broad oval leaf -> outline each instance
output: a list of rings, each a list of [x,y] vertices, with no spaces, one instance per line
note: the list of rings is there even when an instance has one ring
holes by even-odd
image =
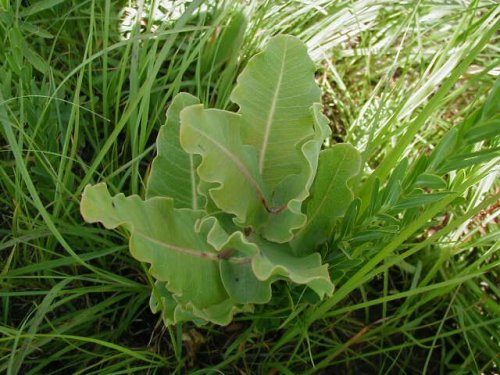
[[[296,37],[281,35],[271,39],[265,49],[250,60],[238,79],[238,83],[231,95],[231,100],[239,105],[242,125],[241,130],[242,142],[255,148],[258,155],[258,171],[261,175],[271,200],[270,204],[275,210],[264,227],[263,236],[273,242],[288,242],[293,236],[293,231],[301,227],[306,221],[301,212],[302,201],[307,198],[309,185],[314,177],[320,147],[305,145],[319,134],[315,122],[312,107],[320,102],[320,90],[314,79],[315,67],[307,52],[305,45]],[[319,142],[320,146],[327,134],[319,133],[323,135]]]
[[[271,196],[258,170],[256,149],[252,146],[242,144],[240,138],[242,119],[239,114],[213,109],[204,109],[202,105],[191,106],[181,111],[181,143],[186,152],[202,155],[202,161],[197,170],[203,186],[207,183],[210,197],[219,208],[236,216],[235,222],[242,227],[252,227],[268,239],[277,242],[286,242],[292,238],[294,229],[299,228],[305,223],[306,217],[301,211],[302,201],[306,199],[316,171],[319,151],[323,142],[330,130],[324,117],[321,113],[321,106],[318,104],[312,107],[314,134],[301,145],[301,152],[304,168],[300,174],[289,175],[282,186]],[[277,206],[276,201],[288,202]],[[290,192],[293,192],[294,199],[289,199]],[[246,199],[237,199],[238,195]]]
[[[314,132],[312,136],[302,144],[301,149],[303,163],[303,167],[301,173],[288,176],[277,188],[273,195],[273,205],[276,206],[276,202],[288,202],[281,207],[283,207],[279,214],[270,215],[262,230],[263,236],[269,240],[276,242],[286,242],[292,239],[294,230],[302,227],[306,221],[306,217],[302,212],[302,206],[303,202],[309,195],[309,191],[314,180],[318,166],[318,160],[321,148],[324,141],[331,133],[328,123],[328,119],[321,113],[322,107],[320,103],[315,103],[310,110],[312,115]]]
[[[307,52],[305,45],[298,38],[282,35],[271,39],[264,51],[253,57],[238,78],[238,83],[231,95],[231,100],[239,105],[243,123],[242,132],[243,143],[253,145],[258,153],[258,169],[270,191],[274,191],[282,181],[292,174],[300,174],[304,163],[300,150],[300,144],[313,135],[313,122],[310,109],[313,104],[320,102],[321,92],[314,79],[315,67]]]
[[[194,229],[196,224],[204,215],[204,211],[185,209],[175,209],[173,199],[157,197],[145,201],[136,195],[127,197],[122,194],[111,197],[104,182],[93,186],[87,186],[84,191],[81,204],[81,212],[86,221],[92,223],[100,222],[110,230],[124,225],[130,233],[129,249],[135,259],[151,264],[149,272],[155,279],[165,283],[166,288],[172,293],[174,299],[183,306],[182,310],[191,311],[198,317],[220,324],[229,323],[235,311],[239,311],[225,290],[220,277],[218,252],[206,241],[206,235],[198,235]]]
[[[198,154],[202,156],[202,160],[197,169],[197,173],[202,180],[215,185],[209,189],[209,195],[218,207],[226,212],[236,216],[236,222],[241,225],[250,225],[264,220],[266,207],[269,207],[269,199],[257,166],[257,155],[253,147],[242,145],[240,137],[240,115],[225,111],[213,109],[204,109],[202,105],[189,106],[181,112],[181,133],[180,138],[181,144],[185,151],[192,154]]]

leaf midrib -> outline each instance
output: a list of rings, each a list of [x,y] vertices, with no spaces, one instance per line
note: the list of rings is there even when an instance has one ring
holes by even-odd
[[[201,258],[210,261],[220,261],[224,260],[228,261],[232,263],[240,264],[249,263],[252,259],[249,257],[237,257],[223,258],[220,256],[222,252],[214,252],[202,251],[195,249],[177,245],[158,240],[140,231],[134,229],[133,234],[138,236],[145,240],[150,242],[156,245],[167,249],[173,251],[189,256]]]
[[[276,110],[276,106],[281,88],[282,81],[284,73],[288,42],[286,39],[284,42],[284,51],[282,57],[281,66],[276,87],[271,103],[270,111],[266,120],[266,123],[264,135],[259,155],[259,171],[262,175],[263,172],[265,160],[266,155],[269,142],[269,139],[274,118]]]
[[[197,257],[205,259],[214,261],[219,259],[216,253],[213,253],[205,251],[201,251],[194,249],[186,247],[176,245],[162,241],[156,239],[151,237],[144,233],[134,229],[133,235],[137,235],[143,239],[161,247],[166,248],[170,250],[190,256]]]
[[[218,148],[235,164],[237,168],[246,178],[251,184],[254,188],[262,202],[267,208],[267,200],[265,195],[259,184],[255,179],[251,173],[236,155],[215,139],[206,133],[199,129],[197,129],[198,132]]]

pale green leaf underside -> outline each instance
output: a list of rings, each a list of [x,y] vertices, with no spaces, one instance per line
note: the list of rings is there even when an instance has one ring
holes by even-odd
[[[243,143],[253,145],[258,153],[258,167],[266,185],[271,193],[290,175],[300,173],[304,166],[304,161],[300,151],[300,144],[314,134],[310,109],[313,104],[320,102],[320,90],[314,79],[315,66],[307,53],[305,45],[298,38],[282,35],[271,39],[265,50],[253,57],[238,78],[238,83],[231,95],[231,100],[239,105],[243,121],[242,131]]]
[[[321,112],[322,107],[320,103],[315,103],[310,110],[312,115],[314,132],[313,135],[304,142],[301,147],[301,157],[303,161],[303,167],[300,173],[288,176],[277,189],[274,193],[274,201],[287,201],[286,208],[283,212],[278,215],[269,216],[265,226],[263,226],[263,234],[266,238],[279,242],[289,241],[292,238],[294,230],[302,227],[306,221],[306,216],[302,212],[302,206],[303,202],[309,195],[309,191],[314,179],[318,165],[318,159],[321,147],[324,141],[331,133],[327,119]]]
[[[181,144],[185,151],[192,154],[198,154],[202,156],[202,160],[196,171],[202,180],[216,186],[209,190],[210,196],[218,207],[224,211],[235,215],[238,223],[242,225],[251,225],[260,221],[265,217],[268,198],[261,176],[257,168],[257,155],[253,146],[245,146],[241,143],[240,134],[240,115],[226,111],[211,109],[204,109],[202,105],[189,106],[181,112],[181,131],[180,136]]]
[[[122,194],[111,197],[105,184],[100,183],[94,186],[87,186],[82,197],[81,211],[86,221],[91,222],[101,222],[106,228],[113,229],[119,226],[126,226],[130,232],[130,249],[134,258],[151,264],[151,274],[157,279],[169,283],[168,289],[190,300],[200,301],[198,306],[202,307],[221,302],[227,298],[224,288],[218,281],[218,264],[211,260],[217,257],[216,251],[194,232],[195,223],[203,217],[203,212],[184,209],[174,209],[173,200],[169,198],[157,197],[144,201],[137,195],[126,197]],[[202,288],[189,288],[194,284],[203,285],[209,281],[211,285],[210,291]],[[189,270],[174,265],[190,264]]]
[[[129,245],[131,253],[136,259],[151,264],[149,272],[155,279],[165,283],[166,288],[172,293],[174,299],[182,306],[176,313],[182,315],[191,312],[200,318],[227,325],[235,311],[240,310],[230,298],[223,285],[220,276],[218,255],[216,250],[206,242],[206,234],[194,232],[195,225],[203,216],[204,212],[187,209],[174,209],[173,199],[157,197],[145,201],[136,196],[125,197],[122,193],[111,197],[104,183],[93,186],[87,186],[82,197],[81,212],[86,221],[91,223],[100,222],[108,229],[113,229],[119,226],[124,226],[131,232]]]
[[[236,216],[236,223],[243,227],[253,227],[265,237],[276,242],[285,242],[292,238],[294,229],[300,228],[306,222],[306,217],[301,211],[302,201],[307,198],[309,188],[312,183],[317,166],[319,150],[323,141],[330,131],[320,112],[321,105],[317,104],[310,110],[312,118],[318,120],[313,122],[315,133],[301,145],[301,156],[304,167],[301,173],[288,176],[279,190],[271,198],[258,170],[256,149],[252,146],[242,144],[240,138],[241,124],[241,115],[229,112],[211,109],[204,109],[202,105],[189,106],[181,112],[181,144],[186,152],[202,155],[202,160],[196,172],[202,181],[213,185],[209,192],[212,199],[219,208]],[[286,202],[291,191],[295,198],[282,206],[272,205],[271,201],[282,200]]]
[[[308,197],[308,190],[314,178],[319,150],[330,129],[323,121],[319,121],[320,109],[320,91],[314,80],[314,66],[300,40],[290,36],[279,36],[272,39],[264,51],[252,58],[238,79],[238,84],[232,94],[232,100],[241,107],[238,115],[224,111],[204,110],[200,107],[188,107],[181,114],[181,143],[185,151],[203,156],[203,161],[198,171],[201,181],[216,185],[210,189],[210,197],[219,208],[236,216],[236,222],[242,226],[249,226],[257,230],[268,240],[283,243],[293,239],[293,232],[304,225],[306,219],[301,210],[302,202]],[[235,199],[235,194],[246,199]]]

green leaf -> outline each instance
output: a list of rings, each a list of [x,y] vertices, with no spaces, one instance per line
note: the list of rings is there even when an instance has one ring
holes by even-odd
[[[214,109],[203,109],[202,105],[190,106],[181,112],[181,144],[187,152],[201,155],[203,160],[196,171],[203,182],[216,185],[208,189],[210,197],[219,208],[236,216],[235,222],[242,227],[252,227],[267,238],[279,242],[285,242],[293,237],[292,230],[301,227],[305,221],[305,217],[301,212],[302,201],[307,198],[309,188],[312,183],[317,165],[317,156],[323,141],[330,131],[320,111],[320,105],[313,106],[315,134],[303,143],[301,151],[303,160],[309,164],[300,174],[291,175],[284,181],[289,182],[277,191],[271,200],[257,166],[257,154],[254,146],[244,145],[240,142],[241,115]],[[281,206],[271,205],[271,201],[287,201],[283,197],[289,191],[293,191],[296,198]],[[245,199],[234,199],[235,194],[246,197]],[[226,161],[221,169],[221,160]]]
[[[265,241],[258,241],[258,245],[261,250],[258,255],[252,258],[252,265],[253,271],[258,279],[262,280],[266,280],[278,277],[283,277],[292,281],[298,284],[305,284],[315,292],[320,298],[333,293],[334,286],[330,279],[327,264],[322,265],[320,253],[316,253],[305,256],[294,256],[292,249],[289,244],[278,244]]]
[[[368,208],[361,217],[360,220],[362,220],[367,217],[369,217],[376,213],[380,209],[382,202],[382,193],[380,189],[380,179],[376,176],[372,185],[372,190],[370,198],[368,205]],[[362,200],[361,203],[363,204]]]
[[[321,265],[321,258],[318,253],[303,257],[294,256],[289,244],[278,244],[267,241],[253,234],[246,237],[240,232],[234,232],[229,237],[213,217],[206,217],[200,225],[209,227],[207,240],[215,248],[228,254],[221,259],[221,272],[224,284],[233,299],[241,303],[264,303],[269,301],[271,297],[271,283],[279,279],[285,279],[300,284],[306,285],[318,294],[321,298],[326,294],[330,295],[333,291],[333,285],[330,280],[327,265]]]
[[[49,39],[53,39],[54,35],[47,31],[48,30],[43,29],[38,26],[28,22],[23,22],[20,26],[21,29],[27,33],[29,33],[37,36],[43,38]]]
[[[447,173],[451,171],[456,170],[467,168],[478,164],[485,163],[492,159],[500,157],[500,147],[495,147],[482,150],[475,152],[459,154],[452,157],[448,159],[438,171],[440,173]]]
[[[196,235],[194,229],[197,222],[204,216],[204,212],[187,209],[174,209],[173,199],[157,197],[144,201],[137,196],[126,197],[122,194],[111,197],[105,184],[101,183],[94,186],[87,186],[84,191],[81,204],[81,211],[85,220],[90,223],[101,222],[106,228],[113,229],[123,225],[130,233],[129,245],[132,256],[138,260],[151,264],[149,272],[157,280],[165,282],[166,288],[170,291],[177,302],[183,305],[183,310],[191,311],[198,317],[220,324],[228,324],[236,310],[223,285],[219,273],[219,254],[205,239],[207,234]]]
[[[438,192],[440,193],[426,194],[420,194],[408,197],[403,199],[391,208],[391,210],[407,210],[412,208],[419,207],[429,204],[441,201],[442,200],[451,194],[454,194],[451,192]]]
[[[192,312],[184,310],[177,302],[170,291],[166,287],[166,283],[158,281],[156,281],[153,287],[149,303],[151,311],[155,313],[161,312],[163,321],[167,326],[187,321],[194,321],[197,325],[201,325],[206,322],[206,321],[195,316]]]
[[[469,144],[484,140],[491,139],[496,137],[500,135],[500,115],[498,115],[487,121],[482,122],[465,133],[464,138],[465,142],[469,143]]]
[[[291,174],[299,173],[304,163],[298,150],[300,143],[313,135],[312,120],[310,110],[313,103],[320,102],[320,90],[314,79],[315,67],[308,55],[305,45],[297,38],[290,36],[279,36],[272,39],[264,51],[253,57],[238,78],[238,83],[231,96],[231,100],[239,105],[244,124],[242,134],[244,143],[253,145],[258,151],[258,167],[271,191],[275,190],[280,183]]]
[[[258,279],[252,269],[252,258],[259,254],[260,250],[255,243],[249,242],[241,232],[237,231],[229,235],[214,217],[207,217],[200,222],[200,228],[206,227],[208,232],[207,241],[216,249],[221,250],[220,263],[220,268],[222,281],[231,298],[237,303],[245,304],[250,303],[267,303],[271,298],[271,282],[274,280],[266,279]]]
[[[11,52],[19,65],[22,66],[23,57],[37,70],[43,74],[46,74],[50,68],[46,61],[36,52],[32,49],[30,45],[27,43],[18,27],[14,27],[9,30],[8,35],[11,47]]]
[[[456,151],[458,140],[458,136],[459,132],[456,128],[452,128],[441,140],[433,151],[429,161],[428,171],[432,172],[438,170],[442,163],[446,161],[446,159]]]
[[[174,204],[176,208],[190,208],[197,209],[203,206],[203,198],[197,191],[198,178],[196,174],[196,167],[199,162],[197,157],[187,153],[182,149],[179,141],[180,123],[180,112],[185,108],[191,105],[199,104],[199,100],[195,97],[187,93],[179,93],[173,100],[167,111],[167,120],[165,125],[161,127],[156,141],[157,149],[157,155],[153,161],[150,175],[147,182],[146,193],[146,198],[151,198],[156,196],[165,197],[170,197],[174,199]]]
[[[244,262],[240,264],[229,261],[222,261],[220,264],[221,277],[224,285],[228,293],[235,302],[243,304],[250,303],[257,303],[262,304],[270,301],[272,293],[271,288],[271,280],[259,280],[254,273],[251,262]]]
[[[500,112],[500,79],[497,78],[493,87],[485,102],[481,112],[481,121],[485,121],[495,116],[497,116]]]
[[[408,159],[404,157],[401,161],[392,172],[386,185],[384,189],[384,193],[381,199],[381,203],[383,206],[390,207],[395,203],[396,203],[400,196],[402,188],[402,182],[408,170]]]
[[[417,177],[415,184],[416,187],[428,188],[433,189],[443,189],[447,187],[447,184],[445,180],[439,176],[438,175],[432,174],[423,173]]]
[[[240,137],[240,115],[226,111],[211,109],[204,109],[202,105],[196,105],[185,108],[181,113],[181,123],[180,142],[185,151],[192,154],[198,154],[202,156],[202,160],[197,169],[197,173],[202,180],[216,185],[209,190],[209,195],[218,207],[226,212],[236,216],[235,221],[241,225],[254,225],[264,219],[266,215],[266,209],[270,209],[268,196],[257,166],[257,153],[253,147],[242,145]],[[235,199],[235,194],[243,198],[244,199]]]
[[[344,214],[353,199],[353,194],[346,183],[353,177],[359,173],[361,162],[361,158],[359,153],[352,145],[346,144],[338,144],[329,149],[322,151],[320,155],[317,175],[312,189],[311,196],[307,203],[307,224],[299,230],[295,238],[292,242],[292,246],[295,252],[299,254],[313,251],[317,245],[321,244],[329,237],[336,219]]]
[[[43,74],[47,74],[48,70],[49,72],[50,67],[44,59],[36,52],[32,49],[27,46],[23,49],[23,53],[27,61],[28,61],[32,64],[34,68]]]
[[[341,240],[345,238],[352,233],[361,205],[361,202],[359,198],[355,198],[350,204],[346,210],[340,228],[339,233],[339,237]]]
[[[201,64],[202,72],[207,73],[213,72],[221,68],[224,63],[236,59],[241,48],[245,32],[247,25],[247,21],[244,13],[240,11],[234,14],[218,36],[219,30],[214,31],[214,34],[207,44],[208,44],[203,54]]]
[[[314,171],[311,167],[318,155],[305,155],[304,144],[315,136],[314,117],[311,107],[320,101],[320,90],[314,79],[315,67],[308,55],[305,45],[293,36],[278,36],[271,39],[265,50],[252,58],[238,79],[238,83],[231,95],[231,100],[239,105],[242,122],[241,132],[243,144],[254,146],[258,156],[258,171],[261,175],[272,200],[271,206],[284,208],[292,200],[303,201],[307,196],[308,183],[314,176]],[[300,227],[305,222],[299,213],[295,212],[296,219],[289,217],[281,222],[288,222],[293,227],[285,229],[281,224],[282,232],[272,230],[265,236],[270,240],[281,242],[290,240],[292,236],[291,231]]]
[[[294,256],[290,244],[278,244],[267,241],[257,236],[251,235],[248,240],[243,237],[240,231],[229,238],[233,239],[237,238],[238,249],[229,245],[231,241],[225,241],[225,247],[235,249],[236,255],[232,260],[231,267],[228,261],[222,261],[221,266],[223,278],[227,277],[224,284],[234,283],[225,289],[234,291],[241,295],[254,298],[262,298],[262,302],[268,302],[271,296],[270,283],[280,279],[290,280],[295,283],[306,285],[314,291],[320,298],[333,293],[334,287],[330,279],[327,265],[321,263],[321,256],[317,253],[305,256]],[[242,272],[243,267],[235,273],[237,265],[244,266],[250,266],[252,272]],[[233,278],[238,278],[239,284],[237,284]],[[216,244],[212,238],[209,242]],[[248,284],[242,286],[242,281]],[[246,262],[251,259],[251,263]],[[260,284],[255,281],[260,280]]]
[[[322,108],[321,104],[315,103],[310,110],[313,116],[314,135],[304,143],[301,148],[302,156],[305,166],[299,174],[294,174],[287,177],[274,193],[273,198],[273,202],[288,202],[281,206],[281,211],[275,214],[269,215],[267,220],[262,227],[262,235],[269,240],[277,242],[284,242],[293,239],[293,230],[303,227],[306,221],[306,217],[302,212],[302,206],[303,202],[309,195],[309,191],[313,183],[318,165],[318,160],[321,148],[324,141],[331,133],[327,119],[321,112]],[[291,197],[295,198],[288,200]]]
[[[429,162],[428,158],[425,154],[421,154],[409,167],[410,167],[409,171],[406,171],[406,174],[402,183],[402,187],[405,192],[412,187],[415,183],[419,176],[425,173],[428,167]]]
[[[33,15],[43,11],[54,7],[66,1],[67,0],[39,0],[32,5],[21,12],[20,15],[23,17],[25,17]]]

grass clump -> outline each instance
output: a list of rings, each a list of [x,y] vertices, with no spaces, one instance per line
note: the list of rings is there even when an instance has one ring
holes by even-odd
[[[498,247],[498,102],[498,45],[499,7],[492,1],[444,2],[317,1],[313,3],[252,1],[244,6],[235,2],[190,2],[176,21],[153,21],[159,15],[169,12],[163,2],[138,2],[136,9],[144,5],[127,33],[119,30],[128,1],[24,1],[0,2],[0,188],[0,295],[0,370],[9,374],[70,373],[332,373],[498,373],[499,334]],[[85,185],[104,180],[112,193],[144,194],[142,176],[147,175],[158,130],[165,121],[165,108],[179,91],[197,95],[206,106],[232,110],[229,98],[236,75],[273,34],[290,33],[304,41],[319,68],[316,78],[323,88],[323,106],[334,131],[329,143],[351,142],[362,153],[363,173],[351,183],[356,198],[321,251],[336,286],[332,297],[321,302],[302,288],[276,284],[271,302],[250,314],[240,314],[229,327],[197,326],[188,323],[167,329],[148,307],[151,285],[144,266],[130,257],[122,234],[83,224],[78,205]],[[218,43],[225,30],[231,29],[239,49],[228,52]]]

